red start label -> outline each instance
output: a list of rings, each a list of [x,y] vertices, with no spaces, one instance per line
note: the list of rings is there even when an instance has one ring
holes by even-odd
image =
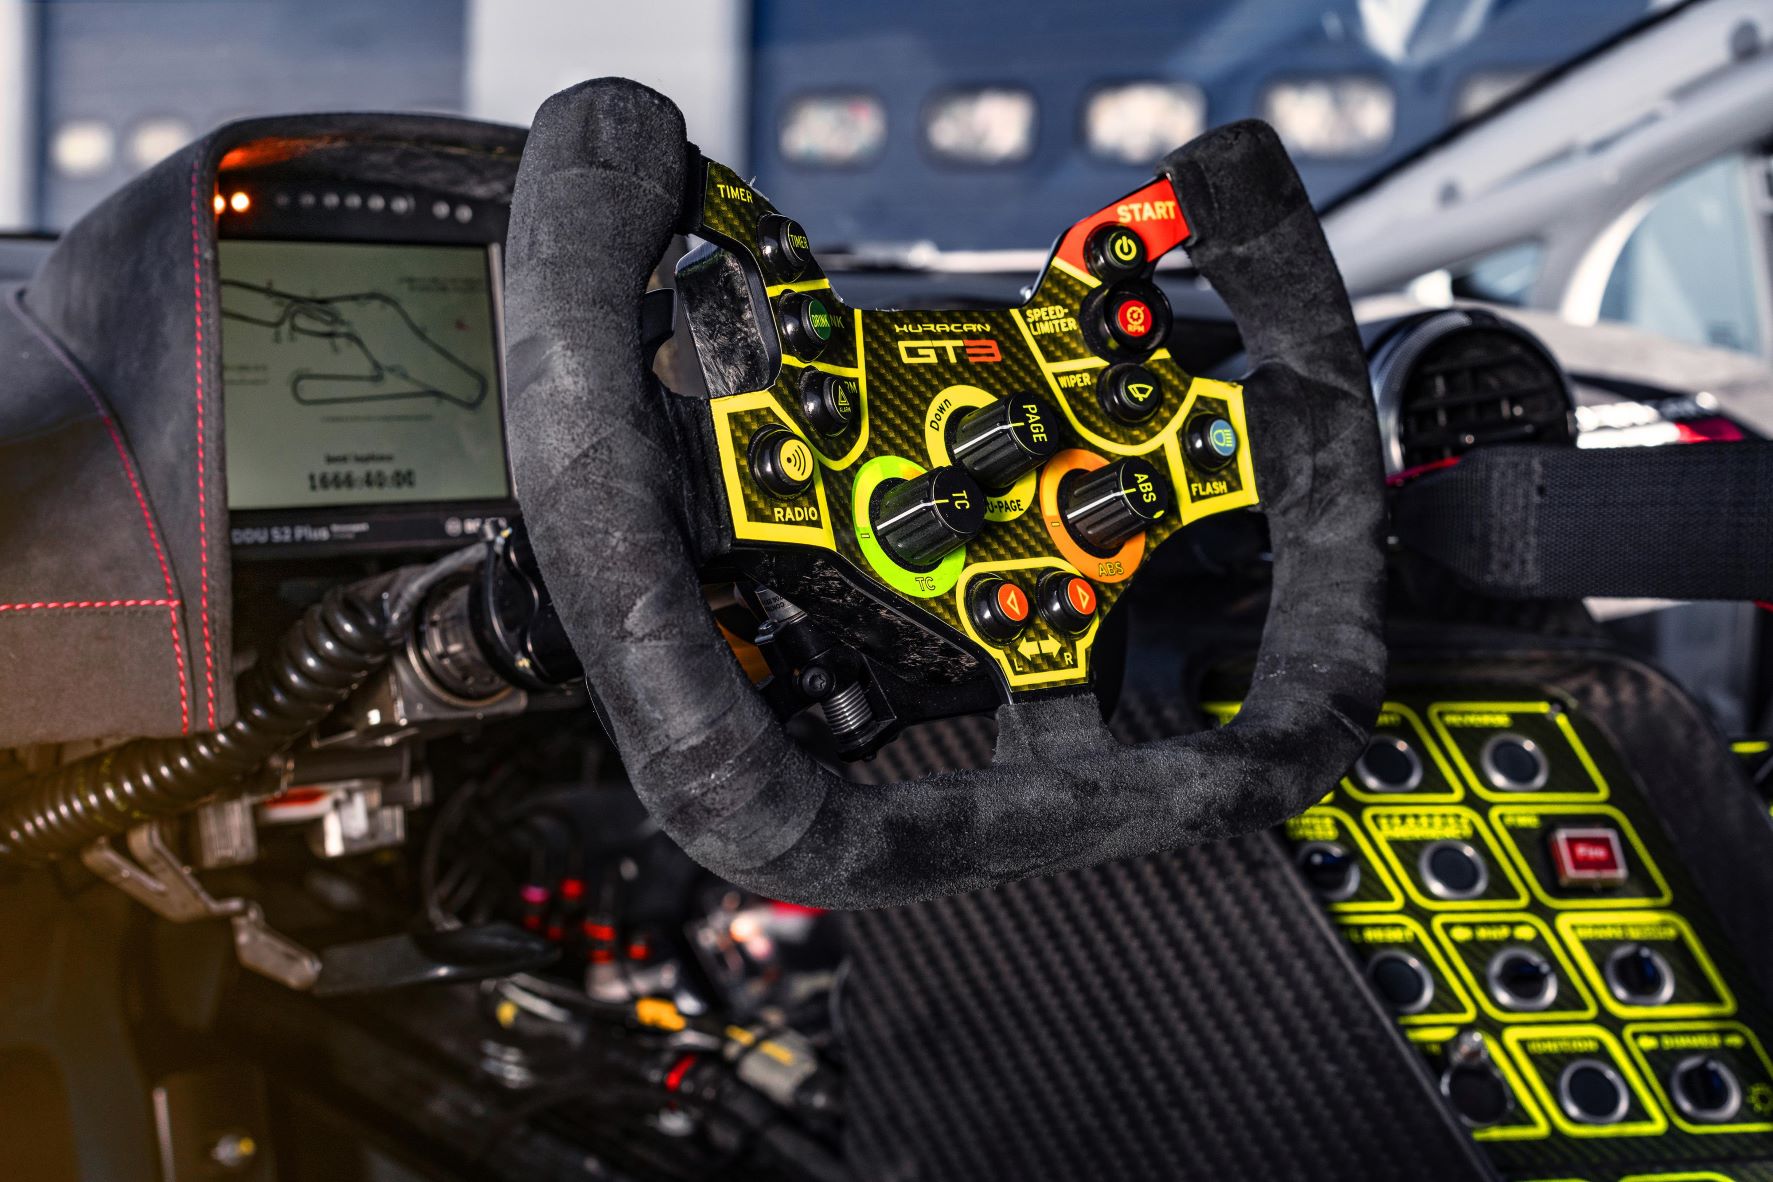
[[[1626,882],[1627,870],[1621,839],[1618,832],[1610,828],[1560,828],[1553,831],[1550,844],[1553,863],[1559,883],[1565,886],[1617,886]]]

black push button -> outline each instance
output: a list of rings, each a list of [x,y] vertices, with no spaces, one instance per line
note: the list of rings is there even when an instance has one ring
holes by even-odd
[[[1098,381],[1097,395],[1105,413],[1121,423],[1135,425],[1151,418],[1162,407],[1163,389],[1159,378],[1146,367],[1132,363],[1118,363],[1107,368]]]
[[[870,517],[878,540],[897,563],[916,569],[929,569],[954,550],[975,538],[984,525],[986,508],[984,493],[966,469],[951,465],[931,470],[911,479],[882,485],[875,495]]]
[[[1465,900],[1479,897],[1487,889],[1489,878],[1486,860],[1474,847],[1462,841],[1442,840],[1425,846],[1419,857],[1418,868],[1424,885],[1435,897],[1446,900]]]
[[[839,436],[854,424],[860,403],[859,387],[857,380],[809,368],[803,374],[800,387],[800,401],[803,414],[819,433],[826,436]]]
[[[1295,854],[1295,862],[1308,885],[1319,898],[1327,902],[1340,902],[1352,897],[1358,889],[1361,875],[1359,862],[1347,848],[1336,842],[1315,841],[1302,844]]]
[[[836,317],[830,305],[816,295],[791,291],[779,298],[777,306],[778,317],[786,345],[792,354],[806,360],[815,359],[828,345],[835,331]]]
[[[1234,426],[1223,416],[1209,413],[1191,415],[1184,428],[1184,442],[1189,460],[1196,467],[1206,471],[1217,471],[1223,469],[1235,459],[1240,446],[1240,439]]]
[[[1112,288],[1095,304],[1097,336],[1109,355],[1130,354],[1143,357],[1165,344],[1171,326],[1172,316],[1166,296],[1154,285],[1140,281],[1129,281]]]
[[[1053,571],[1043,577],[1037,586],[1036,599],[1041,616],[1056,630],[1067,635],[1079,635],[1086,631],[1094,618],[1097,610],[1097,596],[1094,588],[1086,579],[1061,571]]]
[[[1559,1105],[1571,1120],[1586,1124],[1601,1125],[1613,1124],[1623,1119],[1629,1110],[1630,1096],[1623,1080],[1611,1064],[1601,1060],[1585,1058],[1570,1063],[1560,1075],[1557,1088]]]
[[[1414,791],[1423,782],[1424,768],[1421,759],[1406,740],[1390,735],[1379,734],[1371,737],[1354,767],[1355,778],[1371,793],[1402,793]]]
[[[966,467],[987,489],[1008,489],[1021,476],[1038,467],[1059,450],[1058,417],[1045,400],[1031,393],[1017,393],[971,411],[957,420],[950,443],[952,460]]]
[[[1531,948],[1512,947],[1501,950],[1492,957],[1487,969],[1486,976],[1491,995],[1501,1007],[1511,1010],[1529,1012],[1547,1010],[1556,1000],[1559,984],[1555,969],[1547,958]]]
[[[984,576],[973,581],[968,590],[968,610],[974,626],[983,637],[1001,643],[1015,639],[1023,631],[1031,616],[1032,606],[1027,593],[1020,585],[997,576]]]
[[[812,484],[816,461],[807,442],[783,427],[771,425],[762,427],[754,433],[748,446],[748,460],[753,476],[769,494],[783,498],[798,497]]]
[[[1480,753],[1480,765],[1485,777],[1492,786],[1500,790],[1514,792],[1531,792],[1543,788],[1548,780],[1549,768],[1544,753],[1532,740],[1510,733],[1494,735],[1485,744]]]
[[[1104,555],[1113,553],[1121,545],[1162,518],[1173,505],[1172,486],[1153,458],[1140,457],[1121,460],[1090,472],[1079,471],[1067,475],[1060,489],[1061,515],[1070,531],[1084,546]]]
[[[1682,1060],[1671,1075],[1671,1095],[1678,1110],[1688,1119],[1700,1123],[1726,1123],[1736,1118],[1741,1109],[1743,1091],[1737,1075],[1727,1064],[1711,1056],[1699,1055]]]
[[[1092,275],[1105,282],[1113,282],[1136,274],[1143,269],[1147,260],[1146,248],[1138,234],[1124,224],[1112,224],[1099,227],[1090,234],[1085,243],[1084,255],[1086,264]]]
[[[1386,949],[1375,954],[1367,964],[1367,977],[1383,1001],[1398,1015],[1420,1014],[1432,1003],[1435,991],[1433,977],[1419,959],[1409,953],[1396,949]]]
[[[1454,1064],[1443,1073],[1440,1083],[1441,1091],[1458,1116],[1469,1128],[1484,1128],[1498,1124],[1508,1117],[1514,1106],[1512,1092],[1506,1080],[1491,1062]]]
[[[1662,954],[1647,945],[1633,942],[1616,948],[1607,958],[1602,972],[1609,990],[1617,1001],[1627,1005],[1647,1007],[1665,1005],[1673,995],[1675,980],[1672,968]]]
[[[812,264],[812,254],[806,233],[799,223],[779,214],[766,214],[759,224],[759,242],[765,263],[779,281],[792,282],[799,279]]]

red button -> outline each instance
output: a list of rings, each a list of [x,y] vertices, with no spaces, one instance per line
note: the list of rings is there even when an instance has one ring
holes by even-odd
[[[1094,614],[1096,607],[1096,595],[1090,583],[1080,577],[1072,577],[1067,586],[1067,598],[1073,608],[1082,615],[1087,616]]]
[[[1124,334],[1134,337],[1142,337],[1151,332],[1154,326],[1154,316],[1150,305],[1139,299],[1128,299],[1119,305],[1115,312],[1116,321]]]
[[[1026,621],[1029,615],[1029,603],[1024,592],[1015,584],[1006,582],[999,585],[995,592],[996,604],[999,611],[1006,619],[1017,625]]]
[[[1599,887],[1623,885],[1628,875],[1623,848],[1619,834],[1613,828],[1557,828],[1551,834],[1550,849],[1559,885]]]

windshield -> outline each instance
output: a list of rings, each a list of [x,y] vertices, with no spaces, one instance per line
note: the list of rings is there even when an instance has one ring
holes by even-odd
[[[553,0],[0,0],[0,176],[0,230],[61,229],[118,185],[216,123],[245,116],[322,109],[434,110],[523,123],[550,91],[594,74],[623,73],[663,88],[685,108],[692,137],[709,153],[749,175],[827,248],[932,244],[945,250],[1044,249],[1063,221],[1148,176],[1155,158],[1209,126],[1257,115],[1279,127],[1319,203],[1333,199],[1544,73],[1664,7],[1644,0],[1214,0],[1102,3],[911,0],[866,6],[817,0],[706,0],[630,5]]]

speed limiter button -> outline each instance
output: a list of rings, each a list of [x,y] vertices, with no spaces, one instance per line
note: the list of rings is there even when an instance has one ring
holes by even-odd
[[[1106,338],[1104,342],[1112,353],[1127,353],[1143,356],[1163,345],[1170,331],[1172,316],[1167,300],[1159,289],[1150,283],[1134,281],[1120,284],[1105,295],[1098,306],[1098,326]]]
[[[813,452],[804,440],[783,427],[771,425],[760,428],[752,437],[747,450],[747,457],[753,476],[766,492],[781,498],[794,498],[805,492],[812,483],[815,467]]]
[[[1097,612],[1097,595],[1094,588],[1086,579],[1061,571],[1054,571],[1043,577],[1037,587],[1037,602],[1041,615],[1055,630],[1068,635],[1079,635],[1088,629]]]

